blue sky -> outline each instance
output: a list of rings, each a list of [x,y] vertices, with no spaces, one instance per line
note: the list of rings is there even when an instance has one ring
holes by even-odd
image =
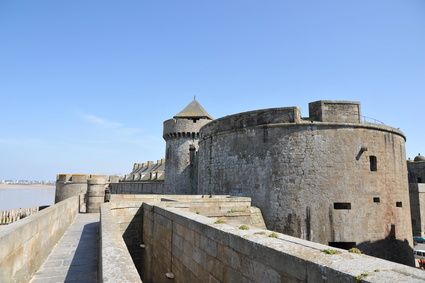
[[[142,1],[92,1],[2,0],[0,6],[0,178],[54,179],[58,172],[127,173],[135,162],[160,159],[164,154],[164,143],[162,139],[162,122],[182,109],[195,96],[214,117],[255,109],[284,106],[301,106],[304,116],[308,116],[308,102],[323,99],[361,100],[364,114],[401,129],[407,134],[407,155],[412,157],[419,152],[425,153],[423,122],[425,87],[425,0],[361,0],[351,1],[331,0],[311,1],[303,0],[255,1],[251,0],[169,1],[162,0]]]

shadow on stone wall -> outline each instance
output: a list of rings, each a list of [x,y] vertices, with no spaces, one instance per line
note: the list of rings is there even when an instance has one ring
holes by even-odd
[[[415,266],[415,260],[412,248],[406,238],[404,241],[395,239],[390,235],[384,239],[373,242],[368,241],[358,244],[357,247],[365,254],[398,263],[403,264],[410,266]]]
[[[143,210],[142,205],[135,215],[131,220],[127,228],[123,234],[123,238],[138,272],[142,278],[143,256],[143,248],[140,246],[143,242]]]

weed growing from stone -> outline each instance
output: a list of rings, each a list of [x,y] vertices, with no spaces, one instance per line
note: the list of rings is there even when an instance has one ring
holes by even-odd
[[[357,248],[352,248],[348,250],[350,253],[361,254],[362,254],[361,250]]]
[[[218,219],[218,220],[213,223],[215,224],[224,224],[227,222],[223,219]]]
[[[331,249],[326,249],[321,251],[324,253],[330,255],[340,254],[342,252],[337,251],[339,250]]]
[[[278,234],[274,232],[272,232],[269,236],[269,237],[274,238],[278,238]]]
[[[363,281],[368,275],[368,273],[364,272],[366,273],[363,273],[357,276],[356,276],[355,280],[356,278],[356,282],[363,282]]]
[[[249,230],[250,229],[249,226],[245,225],[242,225],[238,228],[241,230]]]

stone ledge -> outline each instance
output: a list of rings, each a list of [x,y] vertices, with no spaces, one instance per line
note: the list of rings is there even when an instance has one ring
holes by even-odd
[[[273,237],[269,237],[272,231],[257,229],[241,230],[226,224],[214,224],[214,220],[191,212],[184,212],[178,209],[154,204],[145,204],[145,208],[168,219],[209,239],[227,247],[239,255],[261,263],[268,268],[272,268],[282,276],[306,282],[326,281],[331,282],[354,282],[362,274],[367,274],[363,280],[365,282],[425,282],[425,272],[411,267],[364,255],[355,254],[342,250],[277,233]],[[328,249],[336,250],[338,254],[330,255],[322,251]]]
[[[100,233],[101,237],[100,242],[100,261],[99,265],[100,272],[99,274],[100,282],[110,282],[133,283],[142,282],[122,237],[119,226],[115,221],[110,208],[110,203],[105,203],[101,205],[101,229]]]

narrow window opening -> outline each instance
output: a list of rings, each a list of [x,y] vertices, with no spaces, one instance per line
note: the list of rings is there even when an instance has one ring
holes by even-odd
[[[377,171],[377,157],[375,156],[369,156],[370,164],[370,171]]]
[[[356,247],[356,242],[329,242],[328,245],[332,247],[348,250],[352,248]]]
[[[396,207],[402,207],[402,202],[396,202]]]
[[[374,197],[373,200],[374,203],[380,203],[380,198],[378,197]]]
[[[417,183],[422,183],[422,178],[420,177],[417,178]]]
[[[170,148],[167,148],[166,151],[166,160],[169,160],[170,158]]]
[[[350,210],[351,208],[351,203],[341,203],[338,202],[334,203],[334,209],[341,210]]]
[[[190,165],[193,165],[195,161],[196,149],[194,145],[190,145],[189,148],[189,157]]]

